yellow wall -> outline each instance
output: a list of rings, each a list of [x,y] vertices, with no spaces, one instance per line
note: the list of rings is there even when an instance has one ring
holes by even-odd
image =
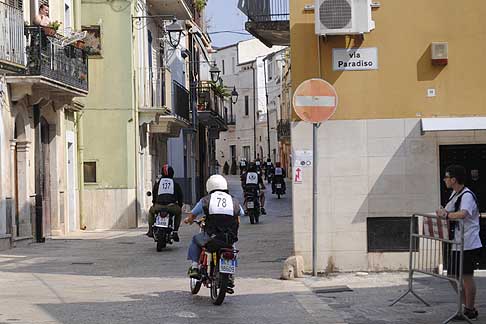
[[[348,36],[329,36],[325,39],[321,37],[321,77],[335,86],[339,97],[339,107],[333,119],[403,118],[412,117],[486,115],[486,93],[483,83],[486,67],[486,37],[484,23],[486,12],[486,2],[482,0],[471,0],[464,3],[450,0],[411,0],[407,1],[387,0],[380,0],[381,8],[375,9],[372,15],[376,25],[375,30],[365,36],[362,44],[356,43],[359,39]],[[304,13],[303,9],[308,0],[290,1],[291,49],[293,89],[295,89],[303,80],[319,76],[317,42],[317,37],[314,31],[314,13]],[[378,47],[379,70],[365,71],[332,71],[332,48],[356,47]],[[430,43],[440,41],[449,43],[449,64],[444,67],[432,66],[430,59]],[[437,97],[429,98],[426,94],[428,88],[436,88]]]

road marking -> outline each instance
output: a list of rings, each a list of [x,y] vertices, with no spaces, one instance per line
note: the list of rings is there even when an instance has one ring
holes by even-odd
[[[177,317],[186,318],[196,318],[198,317],[197,314],[196,314],[192,312],[186,311],[181,311],[183,312],[179,312],[175,314]]]

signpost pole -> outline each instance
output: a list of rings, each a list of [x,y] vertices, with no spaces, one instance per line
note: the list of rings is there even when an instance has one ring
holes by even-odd
[[[319,123],[313,123],[313,181],[312,179],[313,187],[313,203],[312,226],[312,260],[313,277],[317,276],[317,249],[318,251],[317,242],[317,211],[318,189],[317,191],[318,179],[317,175],[318,169],[318,161],[317,154],[318,156],[317,137],[318,133]]]

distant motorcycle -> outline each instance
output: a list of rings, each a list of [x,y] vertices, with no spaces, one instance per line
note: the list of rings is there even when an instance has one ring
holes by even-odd
[[[250,221],[251,224],[259,223],[259,218],[261,210],[260,209],[260,205],[258,191],[256,190],[249,190],[246,192],[247,206],[247,211]]]
[[[167,244],[173,244],[172,233],[174,229],[174,216],[170,214],[167,210],[163,210],[155,215],[155,222],[152,227],[153,233],[153,238],[156,243],[156,248],[157,252],[161,252],[165,247],[166,249]],[[151,192],[147,192],[147,196],[151,196]]]
[[[285,194],[284,190],[283,185],[281,182],[277,182],[274,184],[275,188],[275,194],[277,195],[278,199],[280,199],[282,195],[283,195]]]
[[[202,285],[210,289],[210,295],[214,305],[221,305],[223,302],[227,293],[230,294],[234,294],[234,279],[233,277],[236,271],[237,263],[238,250],[235,250],[229,243],[225,247],[217,246],[214,244],[208,243],[206,247],[203,247],[199,260],[199,267],[201,275],[200,279],[190,278],[190,288],[192,294],[198,294]],[[203,219],[194,221],[203,229],[205,225],[204,218]]]

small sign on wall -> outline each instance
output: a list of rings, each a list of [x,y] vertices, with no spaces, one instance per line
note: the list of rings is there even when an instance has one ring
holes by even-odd
[[[376,47],[374,48],[351,48],[347,49],[343,48],[337,48],[333,49],[333,71],[369,70],[374,70],[378,69],[378,51]]]

